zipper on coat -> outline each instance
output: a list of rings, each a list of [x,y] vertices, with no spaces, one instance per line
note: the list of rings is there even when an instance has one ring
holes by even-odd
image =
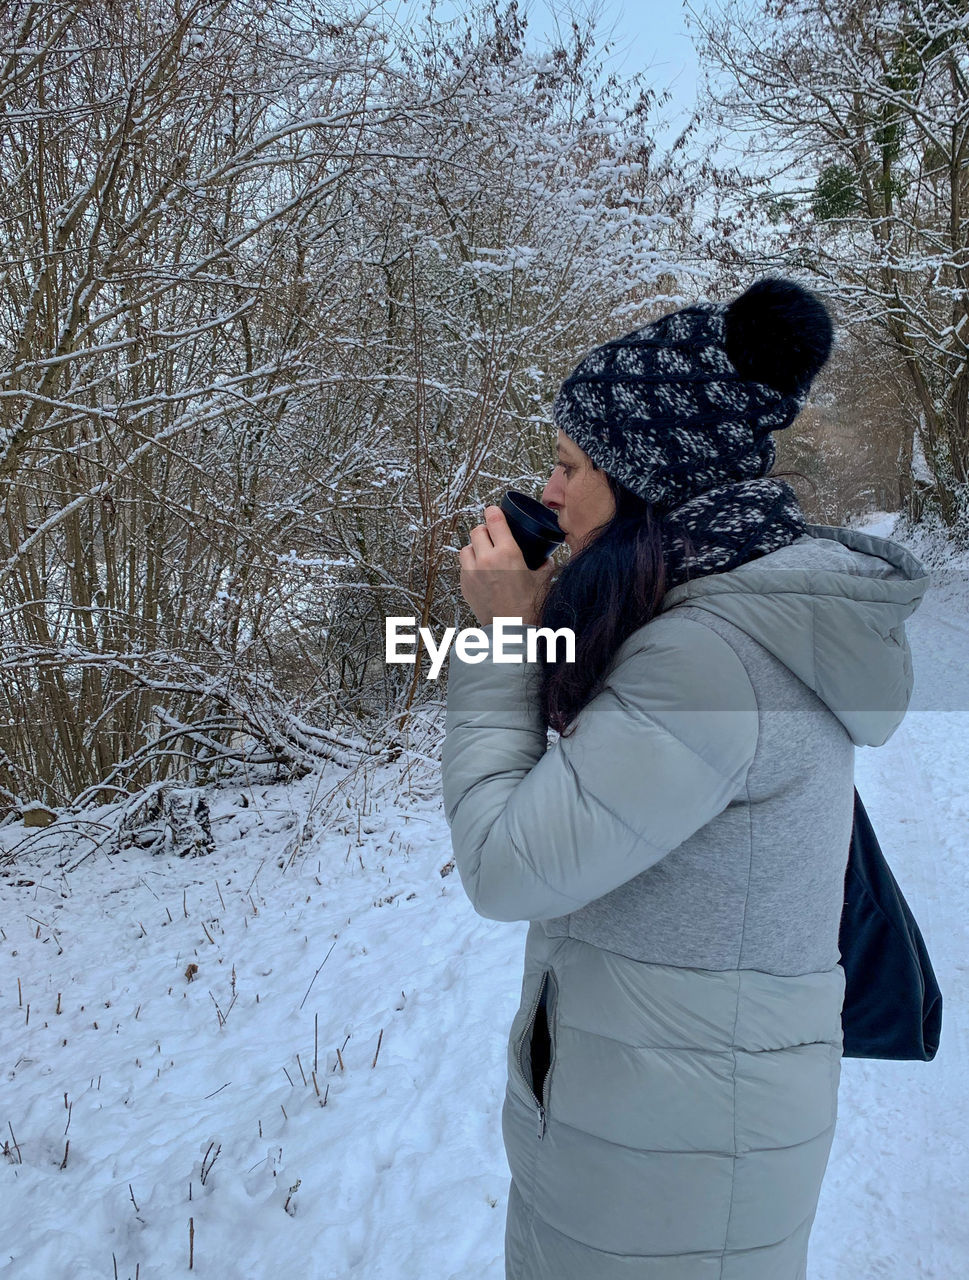
[[[553,972],[548,969],[547,974],[547,980],[551,985],[553,992],[551,1001],[546,999],[547,1010],[546,1019],[549,1037],[549,1062],[542,1085],[542,1097],[539,1103],[539,1139],[543,1138],[546,1131],[546,1110],[549,1098],[550,1080],[552,1068],[556,1057],[556,1049],[554,1025],[557,1006],[558,990],[557,981]],[[547,1013],[551,1009],[551,1016]]]
[[[530,1033],[534,1033],[534,1026],[539,1003],[550,982],[554,984],[557,992],[557,985],[551,971],[547,969],[543,971],[542,980],[532,1004],[516,1046],[516,1060],[519,1070],[534,1099],[534,1088],[529,1082],[522,1061],[521,1053],[526,1038]],[[551,1024],[549,1024],[550,1046],[550,1062],[545,1074],[541,1099],[536,1099],[538,1117],[538,1138],[543,1139],[547,1127],[545,1102],[547,1098],[548,1086],[555,1041],[551,1041]]]
[[[548,980],[548,970],[545,970],[535,996],[532,1002],[516,1045],[516,1061],[519,1072],[534,1098],[534,1089],[529,1085],[528,1080],[522,1060],[521,1053],[526,1037],[532,1032],[537,1011],[543,991]]]

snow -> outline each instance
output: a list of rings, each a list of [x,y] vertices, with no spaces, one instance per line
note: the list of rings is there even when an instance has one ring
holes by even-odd
[[[22,847],[0,877],[0,1038],[3,1076],[0,1273],[15,1280],[104,1278],[188,1276],[191,1220],[194,1275],[225,1278],[289,1275],[312,1280],[503,1280],[503,1232],[509,1175],[500,1136],[507,1032],[518,1005],[526,923],[504,924],[476,916],[453,869],[435,762],[416,752],[407,778],[398,764],[355,780],[348,808],[334,769],[289,785],[251,782],[208,788],[216,852],[203,858],[91,853],[85,841],[54,857],[56,829],[0,828],[0,848]],[[969,748],[969,565],[955,562],[908,624],[917,669],[912,711],[886,746],[856,752],[856,782],[887,855],[925,936],[945,1000],[941,1049],[932,1064],[843,1060],[838,1126],[811,1240],[810,1280],[953,1279],[969,1272],[969,1230],[961,1195],[969,1180],[967,929],[969,914],[969,813],[964,764]],[[895,517],[879,512],[865,527],[891,537]]]

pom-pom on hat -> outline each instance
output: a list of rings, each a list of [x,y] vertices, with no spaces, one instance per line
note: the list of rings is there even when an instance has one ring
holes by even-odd
[[[666,514],[714,487],[766,477],[777,454],[771,433],[789,426],[805,404],[810,384],[829,356],[834,332],[828,311],[816,296],[791,280],[771,277],[759,280],[730,304],[700,303],[672,313],[588,353],[562,385],[553,405],[553,421],[601,468]]]

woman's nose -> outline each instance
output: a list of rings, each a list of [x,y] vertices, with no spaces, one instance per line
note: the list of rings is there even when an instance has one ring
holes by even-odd
[[[560,505],[560,496],[557,491],[554,474],[546,484],[541,495],[541,500],[543,504],[547,506]]]

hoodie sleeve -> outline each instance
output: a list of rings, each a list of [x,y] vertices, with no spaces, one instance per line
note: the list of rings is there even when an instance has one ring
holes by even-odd
[[[758,715],[753,688],[738,655],[720,636],[700,623],[664,615],[636,631],[621,647],[603,690],[578,713],[573,734],[548,746],[537,695],[540,662],[495,663],[493,627],[484,628],[490,647],[479,664],[462,661],[453,650],[449,667],[442,779],[445,813],[462,884],[478,914],[503,921],[555,918],[577,910],[645,871],[722,811],[743,787],[757,745]],[[504,627],[506,637],[520,636],[518,652],[525,654],[525,633],[537,627]]]

